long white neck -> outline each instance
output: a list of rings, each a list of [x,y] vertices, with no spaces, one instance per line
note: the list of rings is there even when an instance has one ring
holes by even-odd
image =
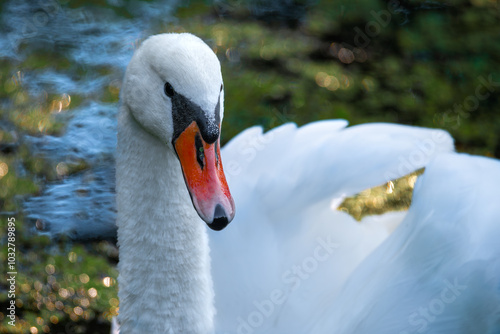
[[[208,240],[206,228],[193,207],[183,179],[181,168],[173,150],[145,131],[132,117],[127,107],[121,106],[118,122],[118,137],[116,177],[118,240],[120,250],[119,273],[118,277],[120,306],[119,314],[120,330],[121,334],[136,333],[203,334],[213,332],[213,319],[215,311],[213,304],[213,288],[210,273],[210,262]]]

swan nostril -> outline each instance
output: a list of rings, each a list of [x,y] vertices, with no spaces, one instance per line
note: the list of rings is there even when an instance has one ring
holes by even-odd
[[[208,226],[212,229],[216,231],[219,231],[223,229],[228,225],[229,221],[227,216],[223,208],[220,204],[217,204],[217,205],[214,212],[214,217],[212,223],[208,224]]]
[[[197,161],[201,169],[203,170],[205,163],[204,161],[205,159],[204,149],[200,134],[198,132],[195,137],[195,144]]]

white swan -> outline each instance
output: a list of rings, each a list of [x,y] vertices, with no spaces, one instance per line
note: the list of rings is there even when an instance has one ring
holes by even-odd
[[[163,35],[148,39],[135,53],[127,69],[121,94],[122,103],[118,121],[118,141],[116,163],[116,175],[118,242],[120,248],[119,277],[119,298],[121,302],[119,318],[121,333],[212,333],[215,310],[213,304],[214,293],[210,272],[209,248],[207,234],[198,214],[216,229],[222,229],[234,217],[234,206],[225,181],[219,156],[218,140],[223,96],[222,79],[218,60],[211,50],[198,39],[184,35]]]
[[[493,160],[446,153],[454,150],[451,138],[444,131],[385,124],[373,124],[346,128],[346,121],[323,121],[299,128],[289,123],[263,135],[261,128],[251,128],[234,138],[222,151],[228,183],[235,200],[237,215],[224,232],[207,232],[202,220],[215,230],[223,228],[233,217],[235,209],[226,184],[218,148],[224,93],[219,61],[208,46],[191,34],[163,34],[148,38],[136,52],[127,70],[121,94],[116,171],[118,241],[120,246],[119,287],[121,333],[238,333],[499,333],[498,234],[499,209],[487,203],[499,203],[500,164]],[[434,159],[415,190],[411,211],[366,218],[360,224],[343,212],[332,210],[343,198],[425,166]],[[449,295],[448,284],[454,285],[461,297]],[[378,248],[372,253],[402,220],[402,225]]]
[[[363,314],[377,321],[376,301],[369,298],[381,289],[383,281],[366,292],[370,303],[368,310],[359,296],[360,304],[340,318],[342,306],[327,313],[336,299],[354,303],[355,299],[346,300],[339,291],[347,276],[386,234],[375,218],[363,225],[358,225],[347,215],[329,210],[325,201],[384,182],[388,175],[400,176],[405,154],[428,150],[412,168],[420,167],[436,154],[450,149],[451,142],[444,133],[398,126],[370,125],[341,130],[345,122],[325,122],[298,129],[289,125],[262,136],[258,129],[248,131],[228,145],[225,163],[237,163],[230,168],[241,179],[236,190],[242,219],[224,233],[212,237],[217,314],[214,305],[214,292],[211,279],[208,238],[199,218],[221,230],[231,219],[235,212],[218,157],[218,138],[223,111],[224,94],[219,62],[211,50],[200,39],[188,34],[165,34],[148,38],[135,54],[127,70],[123,87],[118,129],[117,179],[118,237],[120,247],[119,282],[120,313],[119,319],[123,333],[212,333],[215,319],[218,333],[300,333],[313,331],[319,333],[350,326],[349,314]],[[415,204],[421,217],[407,216],[407,226],[433,214],[432,205]],[[259,154],[239,151],[238,144],[244,149],[253,146],[243,143],[249,140],[264,146]],[[410,275],[405,282],[412,288],[427,291]],[[246,165],[238,165],[243,159],[237,153],[249,154]],[[383,258],[388,259],[400,253],[394,250]],[[418,248],[406,258],[418,257]],[[393,300],[392,308],[398,308],[398,302]],[[383,234],[378,238],[369,232]],[[324,161],[317,166],[319,156]],[[349,294],[349,286],[342,293]]]

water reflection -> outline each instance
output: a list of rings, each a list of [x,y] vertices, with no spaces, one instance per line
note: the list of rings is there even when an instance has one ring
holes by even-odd
[[[116,117],[117,104],[97,102],[108,99],[117,100],[124,70],[139,41],[149,35],[155,24],[172,22],[171,13],[176,6],[176,1],[137,2],[126,4],[119,1],[111,2],[107,8],[88,6],[75,9],[57,0],[37,3],[26,1],[9,1],[4,8],[4,23],[9,32],[1,43],[6,46],[2,56],[30,63],[31,56],[34,52],[38,54],[31,69],[22,69],[9,81],[18,89],[16,105],[30,104],[23,108],[17,108],[14,117],[19,122],[41,134],[52,133],[60,121],[66,123],[63,136],[32,136],[26,138],[35,156],[42,156],[53,161],[57,178],[63,179],[63,183],[50,185],[40,196],[28,200],[25,206],[27,216],[37,221],[36,228],[51,234],[66,233],[71,227],[67,225],[67,217],[74,217],[71,223],[98,226],[105,225],[106,234],[114,235],[114,201],[112,197],[114,186],[114,152],[116,144]],[[61,114],[71,106],[72,110],[66,119],[55,119],[51,113]],[[229,50],[227,54],[231,60],[239,57],[236,51]],[[125,18],[117,13],[125,9],[133,18]],[[38,97],[38,103],[33,106],[28,96]],[[82,175],[71,175],[84,168],[86,172]],[[74,194],[86,196],[78,196],[78,201],[74,201]],[[43,64],[35,63],[40,59],[44,60]],[[99,230],[93,233],[103,233]]]

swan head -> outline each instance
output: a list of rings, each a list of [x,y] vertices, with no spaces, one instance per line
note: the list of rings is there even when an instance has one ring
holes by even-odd
[[[151,36],[137,49],[126,71],[121,98],[135,120],[146,131],[158,139],[169,149],[174,150],[180,163],[186,185],[194,207],[201,218],[214,230],[221,230],[233,219],[235,210],[234,203],[224,175],[220,153],[220,130],[223,113],[224,90],[220,64],[215,54],[202,40],[195,36],[187,33],[179,34],[170,33]]]

